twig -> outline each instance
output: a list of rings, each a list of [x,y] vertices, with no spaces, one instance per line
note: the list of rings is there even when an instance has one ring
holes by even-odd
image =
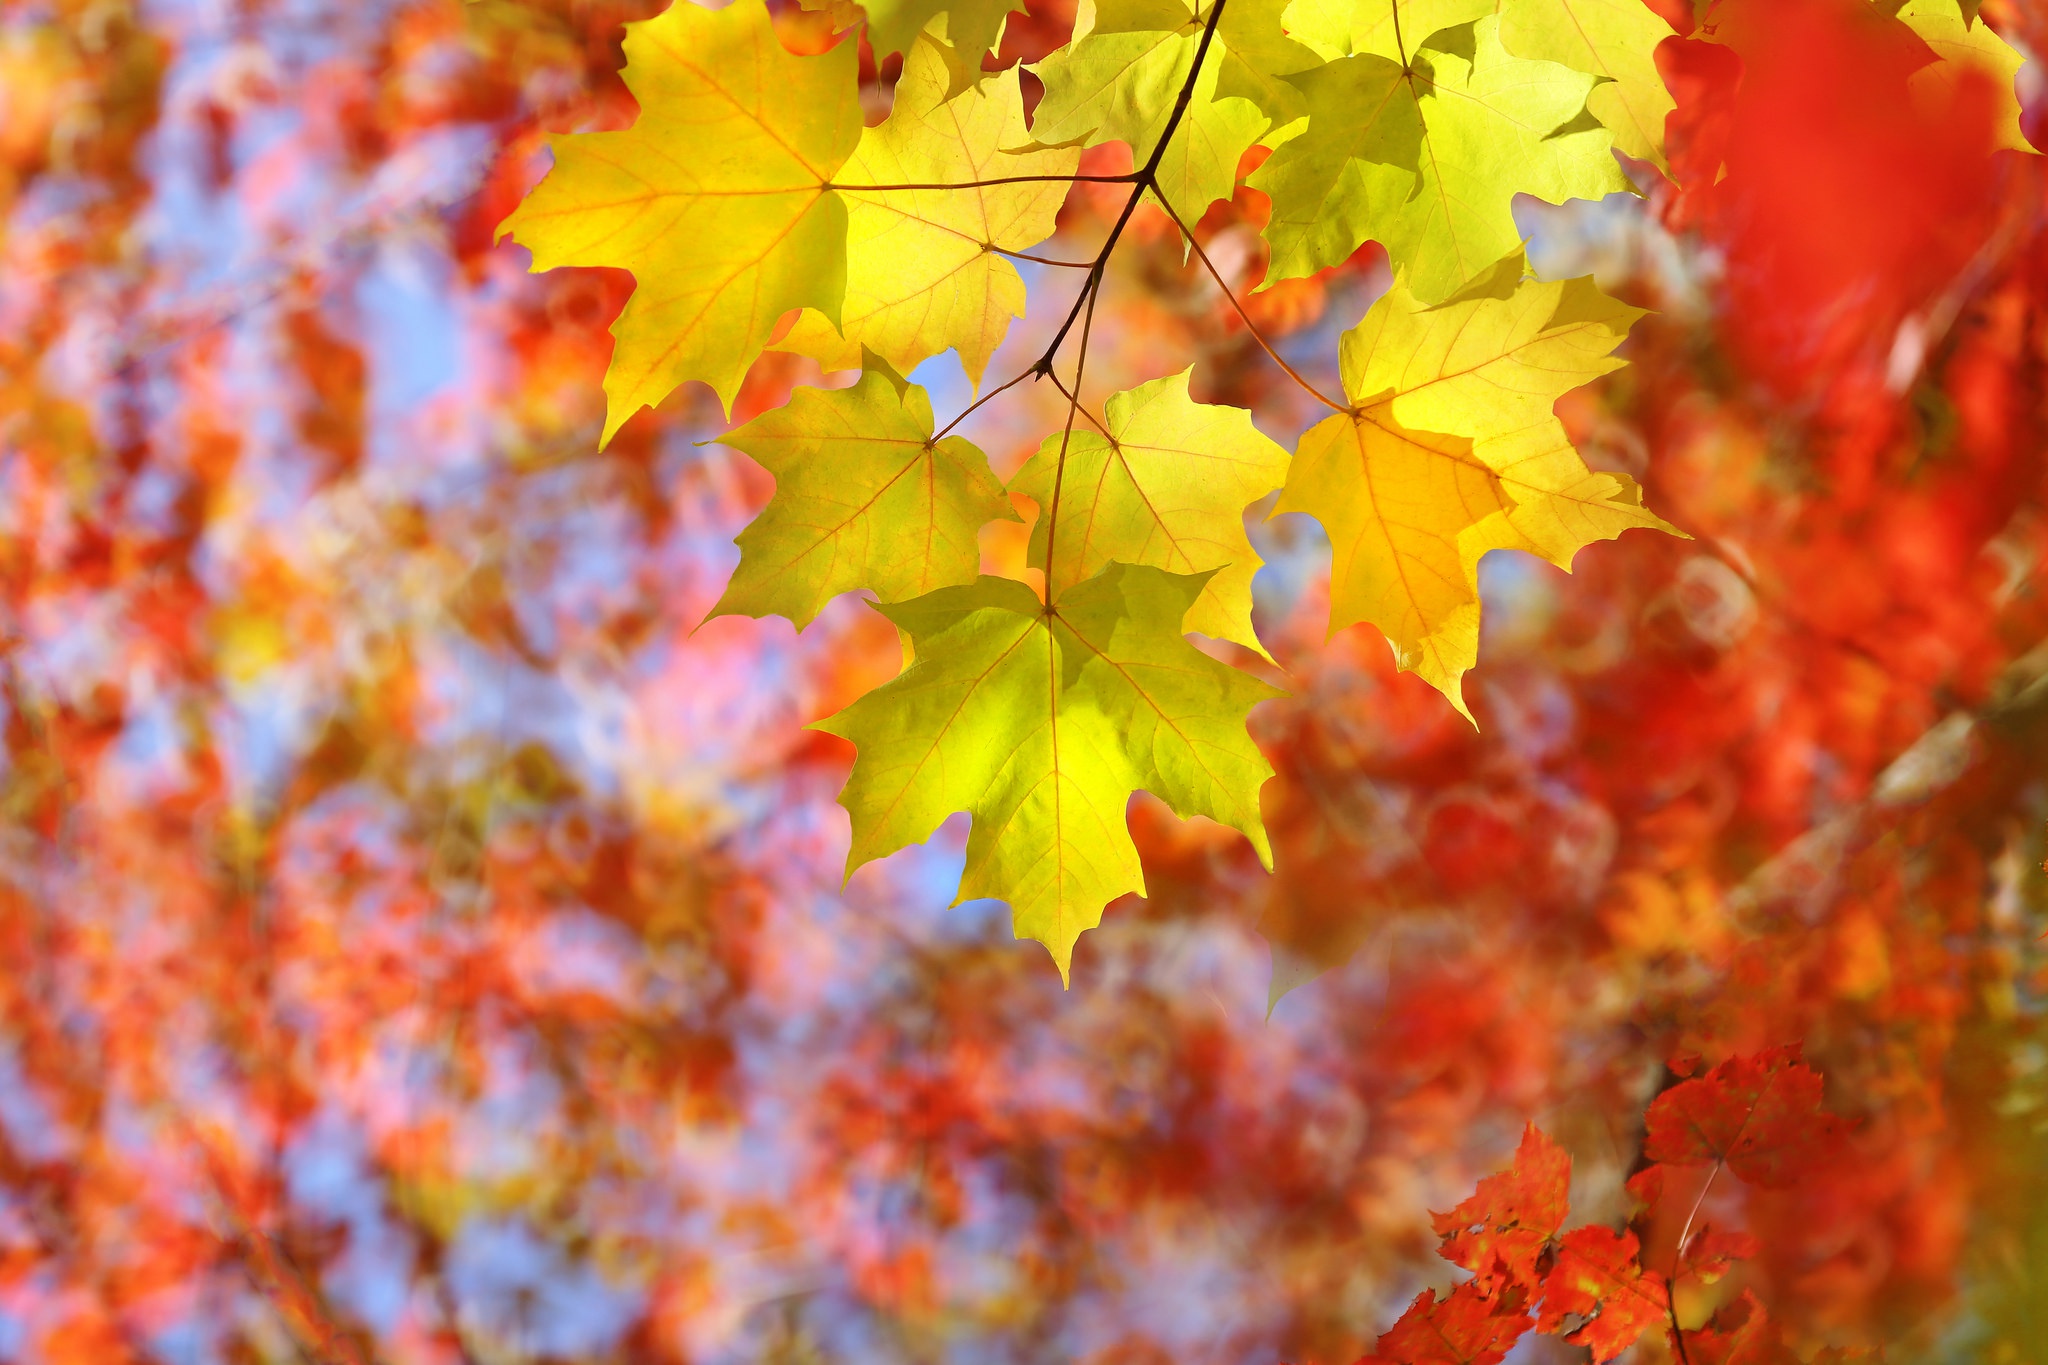
[[[1676,1309],[1675,1294],[1676,1283],[1682,1267],[1684,1253],[1694,1222],[1707,1194],[1723,1168],[1724,1162],[1717,1159],[1703,1183],[1683,1224],[1675,1247],[1671,1273],[1667,1280],[1667,1308],[1675,1349],[1682,1365],[1691,1365]]]
[[[1273,361],[1301,388],[1333,411],[1344,412],[1350,409],[1331,400],[1291,366],[1261,332],[1197,240],[1192,230],[1161,194],[1154,196],[1180,229],[1194,251],[1245,324],[1251,336]]]

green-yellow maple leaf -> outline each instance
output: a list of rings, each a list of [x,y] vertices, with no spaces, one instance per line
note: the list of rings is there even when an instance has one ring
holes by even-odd
[[[1504,48],[1515,56],[1554,62],[1604,79],[1589,94],[1586,107],[1612,134],[1617,149],[1668,170],[1663,148],[1666,115],[1676,108],[1653,59],[1656,47],[1674,30],[1641,0],[1501,0],[1500,35]]]
[[[1396,62],[1373,54],[1337,59],[1291,78],[1303,95],[1308,113],[1307,129],[1282,144],[1246,182],[1271,198],[1271,214],[1264,232],[1271,254],[1261,289],[1343,262],[1371,233],[1376,215],[1389,215],[1415,192],[1422,131],[1420,113],[1406,74]]]
[[[979,67],[981,57],[996,46],[1009,13],[1025,11],[1021,0],[862,0],[868,22],[868,39],[877,59],[898,51],[907,53],[936,15],[946,14],[948,41],[969,67]]]
[[[1286,35],[1280,17],[1289,0],[1230,0],[1218,24],[1217,41],[1223,45],[1224,58],[1216,89],[1217,96],[1249,99],[1270,119],[1273,130],[1285,127],[1308,112],[1298,88],[1285,78],[1320,65],[1324,57]]]
[[[830,183],[861,139],[856,53],[850,41],[820,56],[793,56],[780,45],[763,0],[740,0],[719,12],[680,2],[658,17],[626,26],[624,78],[642,111],[628,130],[552,136],[554,168],[499,229],[532,250],[536,271],[566,265],[623,267],[634,273],[636,288],[612,330],[617,342],[606,378],[605,442],[641,406],[652,406],[687,379],[707,382],[727,407],[785,311],[809,305],[836,319],[846,278],[846,209]]]
[[[1498,19],[1490,15],[1474,24],[1437,31],[1437,46],[1414,53],[1405,70],[1371,53],[1345,58],[1292,78],[1313,106],[1306,130],[1282,145],[1250,181],[1274,200],[1266,233],[1272,256],[1265,283],[1302,276],[1345,259],[1367,236],[1379,240],[1424,303],[1443,300],[1520,243],[1511,203],[1522,192],[1556,203],[1631,189],[1611,153],[1611,134],[1583,116],[1595,78],[1551,62],[1512,57],[1500,44]]]
[[[1283,22],[1288,34],[1329,60],[1352,54],[1370,54],[1400,63],[1426,45],[1440,30],[1470,23],[1494,11],[1494,0],[1399,0],[1398,7],[1394,0],[1293,0],[1285,9]]]
[[[1247,538],[1242,517],[1248,505],[1283,485],[1289,460],[1288,452],[1254,428],[1249,412],[1233,407],[1195,403],[1189,396],[1189,370],[1111,396],[1104,413],[1108,434],[1077,428],[1067,441],[1051,582],[1064,585],[1091,576],[1115,561],[1153,566],[1176,573],[1211,573],[1182,628],[1237,643],[1264,654],[1251,623],[1251,582],[1261,562]],[[1061,436],[1055,433],[1013,478],[1010,488],[1033,498],[1042,509],[1030,542],[1031,564],[1045,570],[1051,499],[1059,467]]]
[[[784,615],[802,629],[839,593],[867,589],[883,601],[895,601],[977,579],[979,559],[977,532],[989,520],[1018,520],[981,451],[957,435],[933,441],[934,421],[927,394],[870,356],[872,366],[847,390],[799,389],[790,400],[720,439],[761,463],[777,479],[775,497],[738,538],[742,559],[713,614]]]
[[[1998,146],[2029,153],[2034,152],[2021,127],[2021,107],[2015,92],[2014,78],[2025,59],[1982,20],[1973,22],[1956,0],[1909,0],[1895,12],[1942,60],[1917,70],[1909,79],[1909,91],[1916,100],[1926,99],[1937,108],[1947,108],[1965,71],[1973,67],[1988,75],[1999,91]]]
[[[1024,250],[1053,234],[1058,213],[1080,156],[1076,148],[1005,151],[1029,141],[1016,73],[1003,73],[947,99],[949,73],[944,50],[933,35],[918,39],[906,60],[888,120],[863,132],[857,150],[835,180],[848,212],[847,277],[838,329],[817,310],[808,310],[775,348],[812,355],[829,369],[853,368],[865,346],[902,371],[949,348],[957,349],[969,380],[977,383],[1013,319],[1025,313],[1026,289],[1017,269],[996,250]],[[946,185],[1034,176],[1048,179],[954,189],[864,191],[862,185]]]
[[[1032,135],[1040,144],[1096,145],[1117,139],[1129,144],[1139,165],[1149,158],[1165,133],[1200,46],[1204,24],[1182,0],[1081,0],[1071,42],[1030,69],[1045,83],[1045,94],[1035,114]],[[1250,98],[1218,97],[1219,79],[1226,64],[1226,45],[1214,39],[1184,115],[1155,174],[1159,192],[1184,221],[1193,223],[1212,203],[1233,193],[1238,162],[1266,128],[1269,118]]]
[[[1587,468],[1552,411],[1558,396],[1622,364],[1610,355],[1640,312],[1602,295],[1588,278],[1551,283],[1523,279],[1519,250],[1449,304],[1425,308],[1400,279],[1341,342],[1341,370],[1354,411],[1332,416],[1304,434],[1276,512],[1307,512],[1323,524],[1333,543],[1331,630],[1370,621],[1389,638],[1401,668],[1418,672],[1465,714],[1461,678],[1476,662],[1479,620],[1478,561],[1488,550],[1529,549],[1568,569],[1578,548],[1633,527],[1673,529],[1644,509],[1632,479]]]
[[[926,838],[954,811],[969,811],[973,820],[958,901],[991,896],[1010,902],[1015,933],[1045,943],[1066,979],[1076,938],[1099,922],[1104,905],[1124,893],[1145,891],[1142,870],[1125,821],[1129,796],[1150,789],[1183,817],[1205,815],[1244,832],[1269,868],[1270,850],[1259,813],[1259,789],[1272,770],[1244,730],[1245,714],[1277,691],[1200,653],[1180,635],[1182,619],[1203,588],[1203,578],[1120,564],[1063,591],[1051,612],[1021,582],[993,577],[879,609],[911,637],[915,660],[902,675],[818,726],[853,741],[858,755],[841,799],[853,822],[847,871]]]
[[[1425,303],[1442,301],[1521,243],[1510,205],[1518,193],[1555,203],[1633,190],[1611,153],[1611,135],[1600,125],[1578,128],[1595,78],[1554,63],[1513,57],[1500,44],[1498,19],[1491,16],[1437,37],[1441,40],[1470,35],[1470,46],[1449,42],[1413,57],[1409,82],[1423,125],[1414,195],[1387,213],[1375,210],[1372,236],[1381,242],[1395,266],[1406,270],[1410,290]]]

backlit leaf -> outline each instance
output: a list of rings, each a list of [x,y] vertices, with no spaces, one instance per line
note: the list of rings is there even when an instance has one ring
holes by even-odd
[[[1439,1301],[1434,1291],[1423,1290],[1393,1327],[1377,1340],[1375,1353],[1362,1359],[1357,1365],[1496,1365],[1534,1323],[1518,1303],[1485,1294],[1476,1282],[1466,1282]]]
[[[1568,1153],[1531,1123],[1527,1126],[1510,1168],[1480,1179],[1474,1194],[1447,1213],[1432,1215],[1433,1226],[1443,1241],[1439,1254],[1488,1281],[1504,1275],[1507,1283],[1533,1292],[1541,1282],[1537,1261],[1567,1215],[1571,1163]]]
[[[1076,17],[1074,41],[1030,69],[1045,83],[1045,95],[1036,112],[1032,134],[1039,143],[1094,145],[1119,140],[1129,144],[1136,162],[1143,164],[1159,144],[1201,44],[1203,21],[1181,0],[1084,0]],[[1158,189],[1183,220],[1193,223],[1213,201],[1231,195],[1239,161],[1267,126],[1268,118],[1252,100],[1217,93],[1227,50],[1221,40],[1213,40],[1184,116],[1158,168]]]
[[[1503,0],[1499,16],[1502,47],[1515,56],[1558,63],[1576,71],[1602,78],[1587,97],[1587,109],[1609,130],[1619,151],[1666,168],[1663,146],[1665,117],[1675,106],[1655,63],[1654,53],[1660,41],[1672,36],[1672,28],[1641,0]]]
[[[1477,561],[1492,548],[1526,548],[1566,568],[1579,548],[1632,527],[1670,528],[1640,506],[1640,492],[1627,476],[1589,470],[1550,409],[1558,396],[1617,365],[1610,354],[1638,313],[1605,297],[1586,279],[1554,283],[1520,280],[1520,255],[1505,259],[1460,301],[1425,309],[1400,280],[1342,340],[1344,389],[1356,409],[1327,418],[1304,434],[1276,512],[1306,512],[1321,522],[1332,540],[1331,631],[1367,620],[1387,634],[1401,668],[1416,671],[1464,711],[1459,679],[1476,661],[1479,614]]]
[[[1397,6],[1386,0],[1291,0],[1282,20],[1290,35],[1329,59],[1357,53],[1375,55],[1400,63],[1417,52],[1434,35],[1443,29],[1470,23],[1494,11],[1493,0],[1405,0]]]
[[[1024,250],[1051,235],[1058,210],[1080,154],[1074,148],[1005,151],[1029,143],[1015,72],[998,74],[948,99],[949,73],[942,44],[929,35],[919,38],[906,59],[889,119],[862,133],[858,149],[837,178],[848,216],[847,282],[838,330],[817,310],[808,310],[776,348],[813,355],[828,369],[853,368],[866,346],[903,372],[949,348],[956,348],[970,380],[978,382],[1013,318],[1025,313],[1025,286],[1014,265],[995,249]],[[1049,179],[957,189],[862,191],[864,185],[956,185],[1030,175]]]
[[[1306,130],[1282,144],[1246,182],[1272,198],[1272,212],[1264,232],[1271,254],[1262,288],[1343,262],[1372,233],[1375,221],[1396,211],[1418,188],[1422,119],[1405,74],[1394,61],[1373,54],[1338,59],[1292,78],[1309,114]]]
[[[1663,1277],[1640,1266],[1636,1234],[1595,1225],[1576,1229],[1563,1237],[1557,1259],[1546,1280],[1539,1330],[1555,1331],[1569,1314],[1591,1319],[1565,1338],[1574,1344],[1589,1348],[1597,1365],[1616,1358],[1646,1331],[1665,1320],[1668,1295]]]
[[[640,407],[653,405],[692,378],[709,384],[728,410],[745,374],[787,310],[809,306],[836,320],[846,285],[846,208],[830,184],[862,136],[854,44],[847,42],[820,56],[794,56],[783,48],[761,0],[739,0],[720,12],[685,2],[627,28],[625,80],[642,112],[629,130],[551,136],[555,167],[498,229],[532,251],[535,271],[568,265],[624,267],[635,274],[636,288],[612,330],[617,342],[606,377],[605,442]]]
[[[1407,83],[1423,129],[1416,190],[1408,200],[1373,213],[1372,237],[1382,243],[1394,264],[1407,270],[1410,290],[1424,303],[1439,302],[1519,245],[1521,238],[1510,211],[1514,195],[1527,194],[1558,205],[1573,197],[1593,199],[1632,188],[1611,153],[1612,135],[1598,124],[1579,125],[1596,78],[1554,63],[1514,57],[1501,45],[1498,19],[1491,16],[1438,36],[1440,44],[1413,58]]]
[[[1017,518],[981,452],[960,436],[932,442],[934,422],[926,392],[880,367],[867,370],[852,389],[799,389],[789,403],[720,438],[763,464],[777,479],[774,499],[738,537],[742,560],[713,614],[786,615],[801,629],[837,594],[867,588],[885,603],[976,580],[978,566],[977,531],[989,520]]]
[[[1997,98],[1997,146],[2029,153],[2035,152],[2021,128],[2021,108],[2013,82],[2025,59],[1984,21],[1969,22],[1957,0],[1909,0],[1896,11],[1896,17],[1905,22],[1941,59],[1910,75],[1907,86],[1915,99],[1938,111],[1948,109],[1958,86],[1972,70],[1991,82]]]
[[[1290,456],[1256,429],[1244,409],[1193,402],[1188,393],[1189,370],[1113,395],[1105,407],[1108,436],[1083,426],[1068,438],[1052,579],[1063,585],[1094,575],[1113,561],[1148,565],[1178,574],[1209,573],[1206,585],[1184,621],[1184,628],[1263,652],[1251,624],[1251,582],[1261,562],[1244,532],[1245,507],[1283,484]],[[1039,502],[1041,513],[1030,542],[1031,564],[1044,569],[1049,515],[1062,442],[1055,432],[1009,485]]]
[[[1016,935],[1045,943],[1065,978],[1077,936],[1097,924],[1106,903],[1145,885],[1125,821],[1127,800],[1137,789],[1151,790],[1182,816],[1204,815],[1244,832],[1266,863],[1271,856],[1259,814],[1258,789],[1272,771],[1244,730],[1246,712],[1277,691],[1198,652],[1181,635],[1181,623],[1207,579],[1118,564],[1062,592],[1051,612],[1022,583],[993,577],[879,609],[911,637],[916,661],[898,678],[818,726],[853,741],[859,753],[841,799],[854,827],[847,871],[928,837],[948,815],[964,809],[974,816],[958,900],[993,897],[1009,901]]]
[[[1025,9],[1017,0],[862,0],[868,22],[868,39],[878,59],[894,52],[909,53],[917,39],[936,15],[945,14],[948,41],[970,66],[978,66],[981,56],[995,47],[1008,14]]]

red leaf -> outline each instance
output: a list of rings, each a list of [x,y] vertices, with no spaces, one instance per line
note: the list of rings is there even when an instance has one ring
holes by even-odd
[[[1667,1292],[1663,1277],[1640,1267],[1638,1241],[1633,1231],[1617,1233],[1602,1226],[1588,1226],[1569,1233],[1563,1240],[1556,1265],[1549,1274],[1538,1330],[1554,1333],[1567,1315],[1577,1314],[1591,1319],[1566,1339],[1591,1350],[1595,1363],[1611,1360],[1667,1314]]]
[[[1783,1188],[1833,1150],[1840,1139],[1840,1121],[1822,1109],[1822,1078],[1800,1061],[1797,1046],[1728,1059],[1704,1076],[1682,1082],[1657,1097],[1647,1110],[1645,1156],[1652,1162],[1686,1165],[1720,1161],[1745,1182]]]
[[[1378,1339],[1375,1355],[1364,1358],[1358,1365],[1496,1365],[1533,1324],[1522,1305],[1525,1296],[1513,1290],[1490,1296],[1475,1281],[1459,1285],[1448,1297],[1439,1301],[1433,1291],[1424,1291],[1390,1330]]]
[[[1441,1256],[1476,1273],[1483,1284],[1493,1284],[1503,1273],[1506,1281],[1533,1293],[1540,1281],[1536,1260],[1562,1223],[1568,1210],[1570,1156],[1557,1144],[1530,1123],[1509,1168],[1479,1180],[1475,1193],[1446,1214],[1431,1214],[1435,1230],[1443,1240]]]

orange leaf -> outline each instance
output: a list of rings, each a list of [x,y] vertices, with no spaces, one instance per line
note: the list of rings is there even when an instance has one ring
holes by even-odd
[[[1556,1332],[1567,1315],[1577,1314],[1591,1319],[1566,1339],[1591,1350],[1595,1362],[1607,1362],[1634,1343],[1645,1330],[1663,1319],[1667,1311],[1667,1291],[1663,1277],[1640,1267],[1638,1240],[1633,1232],[1616,1233],[1602,1226],[1587,1226],[1566,1234],[1556,1263],[1547,1280],[1539,1331]]]
[[[1448,1297],[1438,1301],[1434,1291],[1423,1291],[1391,1329],[1377,1340],[1376,1354],[1364,1357],[1357,1365],[1496,1365],[1533,1323],[1521,1305],[1525,1296],[1514,1290],[1489,1296],[1476,1281],[1459,1285]]]
[[[1444,1240],[1439,1254],[1478,1275],[1481,1284],[1493,1283],[1500,1277],[1533,1293],[1539,1284],[1538,1257],[1565,1219],[1571,1159],[1558,1144],[1529,1123],[1510,1168],[1481,1179],[1474,1194],[1448,1213],[1431,1215],[1435,1229]]]

